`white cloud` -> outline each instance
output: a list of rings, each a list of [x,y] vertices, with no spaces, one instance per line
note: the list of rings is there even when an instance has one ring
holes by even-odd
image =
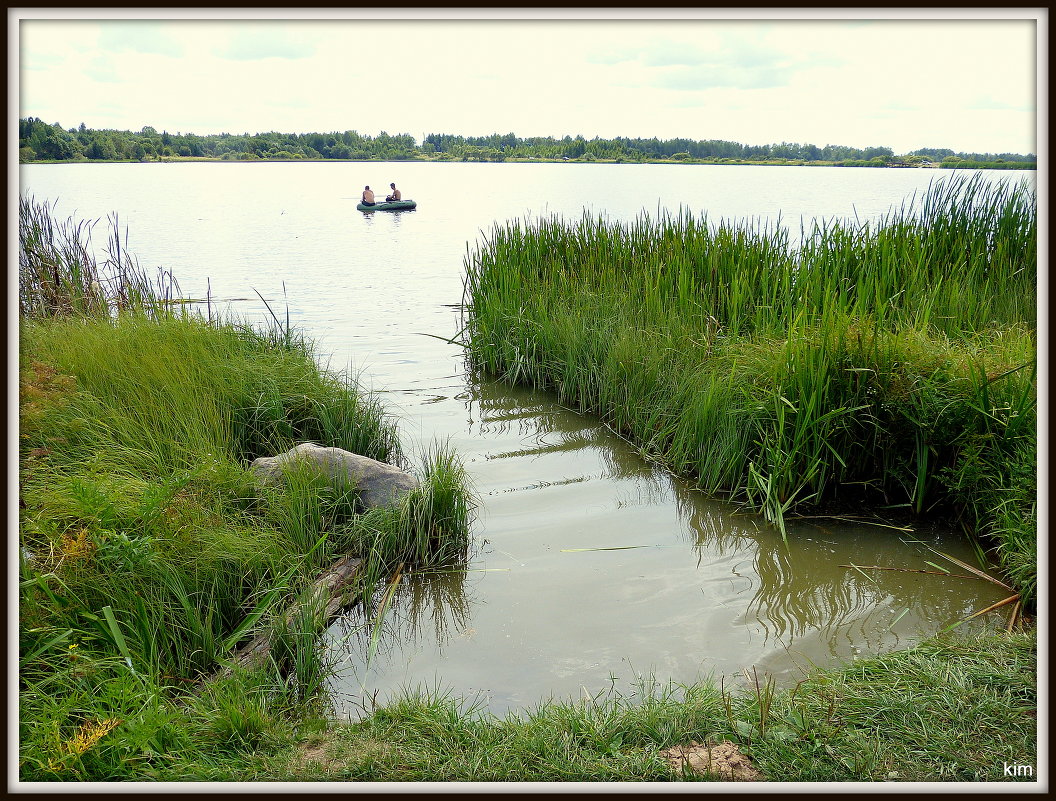
[[[107,56],[103,55],[92,57],[83,69],[84,75],[90,78],[94,81],[105,83],[118,83],[124,80],[118,73],[111,59]]]
[[[29,20],[21,22],[21,114],[95,127],[221,132],[357,130],[361,132],[489,134],[715,138],[755,144],[788,141],[892,146],[897,152],[929,145],[990,152],[1034,150],[1035,64],[1033,20],[937,21],[524,21],[171,21]]]
[[[118,52],[127,51],[181,57],[186,49],[169,31],[163,23],[140,21],[115,21],[99,27],[98,46],[100,50],[108,52]]]
[[[234,30],[226,44],[215,51],[216,56],[236,60],[257,60],[267,58],[298,59],[308,58],[316,52],[316,45],[303,37],[292,34],[279,23],[271,23],[253,27],[249,29],[245,28]]]

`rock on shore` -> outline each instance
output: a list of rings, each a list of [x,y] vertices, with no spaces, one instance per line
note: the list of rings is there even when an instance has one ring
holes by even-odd
[[[313,443],[303,443],[282,454],[272,457],[259,457],[251,463],[250,470],[257,474],[262,483],[272,486],[280,484],[284,479],[284,471],[294,463],[307,463],[312,470],[330,479],[335,483],[346,483],[357,488],[361,504],[367,508],[389,505],[420,485],[416,477],[391,465],[338,448],[320,446]]]

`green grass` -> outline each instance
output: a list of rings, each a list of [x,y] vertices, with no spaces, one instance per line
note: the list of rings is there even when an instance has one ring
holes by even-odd
[[[284,451],[303,438],[402,463],[392,422],[375,401],[337,378],[320,373],[307,350],[283,348],[245,328],[212,324],[199,319],[126,317],[22,322],[20,352],[23,366],[20,429],[21,544],[33,557],[21,566],[20,641],[23,728],[29,741],[23,775],[51,778],[121,778],[119,769],[61,755],[80,725],[113,719],[123,721],[105,738],[139,737],[124,724],[140,713],[91,701],[102,685],[138,698],[165,729],[168,704],[201,676],[215,670],[239,640],[263,626],[324,567],[345,552],[362,556],[368,564],[362,595],[400,562],[410,567],[456,564],[467,557],[471,505],[460,464],[448,449],[439,447],[421,458],[422,486],[393,507],[359,513],[353,491],[340,492],[306,475],[275,491],[257,488],[246,468],[253,456]],[[274,632],[272,696],[287,697],[277,707],[318,704],[326,673],[317,644],[320,622],[309,617]],[[137,739],[123,768],[133,774],[147,757]]]
[[[271,738],[251,755],[224,765],[191,759],[151,773],[151,779],[172,780],[207,778],[214,780],[405,782],[528,782],[660,782],[709,780],[696,774],[673,771],[659,754],[662,749],[692,742],[734,742],[768,781],[861,782],[898,781],[1006,781],[1002,763],[1037,767],[1036,641],[1030,634],[935,639],[907,651],[861,661],[838,671],[817,672],[792,689],[778,690],[761,679],[758,686],[732,691],[713,681],[689,686],[660,684],[646,678],[627,696],[612,691],[579,700],[550,700],[525,713],[498,717],[434,687],[412,690],[358,722],[308,726]]]
[[[822,505],[868,505],[887,514],[944,515],[996,540],[1002,564],[1029,598],[1036,584],[1034,518],[1036,439],[1036,200],[1027,188],[953,176],[874,223],[821,222],[804,231],[796,248],[779,225],[710,223],[687,213],[620,224],[585,217],[574,224],[555,218],[498,226],[467,260],[465,342],[474,365],[506,380],[551,389],[566,403],[598,415],[615,430],[679,474],[695,478],[701,488],[762,510],[783,532],[786,515]]]

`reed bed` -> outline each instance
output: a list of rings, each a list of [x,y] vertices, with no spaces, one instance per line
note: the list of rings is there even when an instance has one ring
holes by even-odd
[[[82,291],[98,274],[79,227],[40,224],[70,261],[52,261],[52,283],[25,283],[19,332],[20,584],[19,610],[20,776],[23,780],[116,780],[132,778],[178,759],[224,760],[325,707],[326,676],[315,610],[305,607],[291,619],[280,613],[337,557],[354,552],[369,565],[360,595],[369,602],[373,582],[398,566],[457,566],[467,558],[472,507],[464,472],[450,448],[437,446],[413,462],[402,452],[393,418],[349,377],[319,370],[309,341],[289,329],[262,331],[240,322],[211,320],[164,303],[149,284],[100,304],[81,303]],[[246,468],[252,458],[279,453],[306,439],[418,470],[422,485],[394,507],[363,514],[352,490],[337,489],[305,474],[277,489],[261,488]],[[272,659],[260,672],[239,671],[203,686],[239,645],[261,631],[271,631]],[[19,264],[44,261],[23,251]],[[35,222],[47,221],[48,210],[38,206]]]
[[[763,511],[784,532],[784,518],[803,509],[835,504],[866,504],[887,513],[946,514],[997,537],[1004,565],[1031,594],[1036,573],[1032,544],[1036,434],[1036,317],[1037,227],[1034,194],[1024,185],[988,184],[977,178],[942,179],[877,222],[823,221],[803,230],[796,244],[782,226],[754,222],[714,224],[687,211],[620,224],[586,216],[576,223],[553,218],[499,225],[466,259],[464,338],[472,364],[507,380],[556,391],[564,402],[597,414],[614,429],[710,493],[723,494]]]
[[[92,233],[98,221],[68,219],[62,222],[54,217],[54,203],[39,202],[33,197],[19,196],[19,317],[37,319],[66,315],[95,315],[135,309],[152,317],[164,312],[179,293],[178,284],[171,273],[162,269],[152,278],[127,249],[127,231],[123,238],[117,213],[111,215],[105,248],[106,258],[100,263],[92,243]]]

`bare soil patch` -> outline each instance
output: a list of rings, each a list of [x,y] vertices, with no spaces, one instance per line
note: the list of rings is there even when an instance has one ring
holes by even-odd
[[[740,752],[736,744],[727,741],[711,746],[694,741],[689,744],[676,746],[661,751],[661,755],[665,758],[674,770],[681,771],[684,766],[701,775],[712,774],[726,781],[761,781],[766,779],[752,764],[749,758]]]

